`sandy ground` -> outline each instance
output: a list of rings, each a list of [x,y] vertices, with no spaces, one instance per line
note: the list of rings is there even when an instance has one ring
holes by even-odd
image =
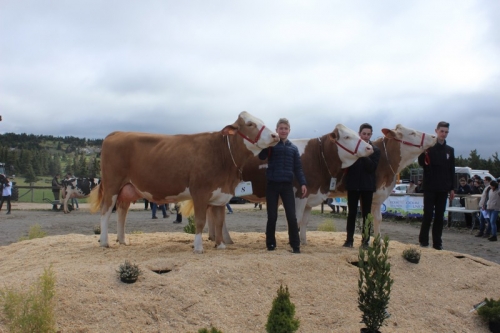
[[[85,206],[69,214],[50,211],[48,205],[39,206],[16,204],[11,215],[0,214],[0,286],[19,287],[33,282],[51,264],[56,274],[57,321],[60,332],[196,332],[201,328],[213,325],[224,332],[264,332],[268,313],[280,283],[287,285],[296,308],[296,315],[301,321],[299,332],[358,332],[362,326],[357,305],[357,288],[358,268],[352,264],[357,260],[358,248],[346,249],[341,246],[345,238],[345,219],[334,219],[339,232],[331,233],[315,231],[318,225],[330,218],[329,214],[313,216],[308,228],[308,245],[303,246],[300,256],[289,253],[284,212],[280,212],[277,237],[279,246],[275,252],[266,252],[263,232],[265,228],[265,211],[254,210],[252,205],[233,205],[235,213],[226,217],[234,243],[225,250],[216,250],[204,234],[204,255],[192,254],[193,235],[185,234],[182,229],[187,223],[172,224],[173,218],[152,220],[150,211],[144,211],[142,203],[135,205],[129,215],[126,230],[130,245],[125,246],[114,243],[108,248],[98,247],[98,236],[93,235],[93,227],[99,223],[99,216],[90,214]],[[418,224],[385,222],[381,231],[391,237],[390,250],[391,274],[394,280],[389,309],[391,315],[381,332],[488,332],[487,326],[470,309],[486,297],[500,298],[498,279],[500,272],[498,245],[472,236],[468,230],[445,229],[443,235],[445,251],[422,249],[422,261],[417,265],[408,263],[401,256],[402,251],[417,240]],[[134,285],[123,284],[117,279],[115,271],[126,259],[138,264],[145,272]],[[50,237],[19,242],[18,238],[27,234],[29,227],[37,222]],[[110,222],[110,240],[115,239],[116,222]],[[6,331],[4,323],[0,321],[0,332]],[[169,272],[165,274],[154,273],[160,270]],[[357,234],[356,245],[361,242]]]

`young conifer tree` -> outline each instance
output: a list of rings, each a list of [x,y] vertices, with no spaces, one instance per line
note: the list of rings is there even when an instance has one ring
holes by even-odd
[[[291,333],[297,331],[300,325],[299,319],[294,318],[295,314],[295,306],[290,300],[290,296],[289,291],[287,285],[284,289],[281,284],[277,292],[277,297],[273,301],[272,308],[268,316],[268,320],[266,326],[266,331],[269,333]]]

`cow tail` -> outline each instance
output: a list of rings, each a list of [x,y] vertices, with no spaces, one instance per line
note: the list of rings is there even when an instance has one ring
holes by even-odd
[[[89,197],[90,201],[90,209],[91,213],[95,213],[99,211],[100,210],[103,196],[103,189],[101,185],[102,184],[99,184],[92,190]]]
[[[187,200],[179,203],[180,210],[179,208],[179,210],[180,214],[186,217],[188,217],[194,215],[194,205],[193,200]]]

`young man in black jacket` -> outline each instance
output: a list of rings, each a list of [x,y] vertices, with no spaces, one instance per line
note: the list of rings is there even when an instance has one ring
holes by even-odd
[[[359,135],[361,139],[371,144],[374,152],[370,156],[360,158],[352,165],[347,170],[345,187],[347,191],[348,211],[346,231],[347,231],[347,238],[343,246],[346,247],[353,247],[354,234],[356,217],[358,209],[358,202],[359,200],[363,219],[363,231],[365,225],[366,217],[371,211],[372,200],[373,194],[376,190],[376,180],[375,173],[380,157],[380,150],[370,142],[373,131],[372,126],[366,122],[360,126]],[[370,238],[362,240],[362,246],[367,246]]]
[[[428,149],[418,157],[418,164],[423,167],[424,173],[423,179],[424,201],[424,214],[419,236],[419,242],[421,247],[429,247],[429,231],[433,216],[434,214],[434,220],[432,230],[433,248],[437,250],[442,250],[442,234],[444,215],[449,192],[450,195],[450,201],[452,201],[455,195],[454,190],[455,162],[454,149],[446,144],[446,139],[449,132],[449,123],[443,121],[439,122],[435,131],[437,135],[437,143],[432,147]]]
[[[259,158],[262,160],[268,159],[268,167],[266,173],[267,182],[266,191],[267,219],[266,234],[266,246],[269,251],[275,250],[276,246],[276,241],[275,234],[278,211],[278,201],[280,196],[284,207],[288,225],[289,241],[293,253],[300,253],[300,241],[296,216],[295,205],[295,198],[293,190],[293,180],[295,175],[301,187],[301,198],[305,197],[307,193],[306,180],[303,172],[298,148],[287,139],[290,132],[290,126],[289,122],[285,117],[278,120],[276,131],[281,139],[275,147],[263,149],[259,154]]]

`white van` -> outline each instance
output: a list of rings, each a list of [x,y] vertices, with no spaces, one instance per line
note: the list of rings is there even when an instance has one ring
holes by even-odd
[[[490,174],[488,170],[478,170],[472,169],[469,167],[455,167],[455,174],[461,175],[457,177],[462,177],[471,178],[476,175],[479,175],[484,181],[484,177],[487,176],[492,177],[490,178],[495,179],[497,178]]]

